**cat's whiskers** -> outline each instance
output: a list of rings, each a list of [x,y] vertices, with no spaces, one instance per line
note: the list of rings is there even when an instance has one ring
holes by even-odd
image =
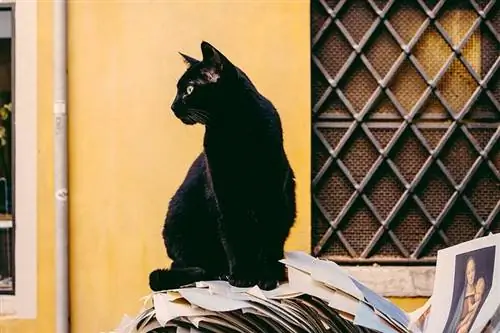
[[[189,109],[191,117],[201,123],[204,124],[208,121],[209,117],[207,112],[203,110],[199,109]]]
[[[195,122],[198,121],[192,117],[193,116],[189,114],[184,118],[186,118],[190,121]]]
[[[197,113],[198,118],[200,118],[200,122],[204,123],[205,125],[206,121],[207,123],[208,117],[206,114],[202,113]]]
[[[202,122],[202,121],[199,116],[195,113],[191,113],[189,116],[192,120],[199,123]]]
[[[197,122],[201,122],[202,120],[198,115],[198,114],[194,112],[190,112],[189,115],[189,116],[193,121]]]

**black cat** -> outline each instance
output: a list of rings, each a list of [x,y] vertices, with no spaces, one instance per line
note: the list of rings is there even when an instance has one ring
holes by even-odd
[[[231,285],[241,287],[257,285],[264,290],[274,289],[279,281],[285,279],[284,266],[278,262],[283,256],[283,245],[296,218],[295,177],[284,150],[281,123],[279,116],[272,103],[259,93],[245,73],[233,64],[220,52],[207,42],[201,42],[203,60],[199,61],[188,56],[181,54],[189,67],[177,83],[177,94],[171,107],[176,117],[186,124],[202,123],[205,127],[204,150],[196,159],[188,171],[185,180],[170,201],[163,231],[163,236],[168,256],[174,261],[169,269],[158,269],[150,273],[150,288],[155,291],[176,288],[196,281],[227,278]]]

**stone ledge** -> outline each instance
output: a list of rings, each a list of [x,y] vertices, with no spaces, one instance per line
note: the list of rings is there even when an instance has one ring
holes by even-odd
[[[367,267],[357,266],[342,266],[346,271],[361,282],[379,294],[386,297],[428,297],[432,294],[435,272],[435,267],[411,266],[413,267],[387,266],[371,266]]]

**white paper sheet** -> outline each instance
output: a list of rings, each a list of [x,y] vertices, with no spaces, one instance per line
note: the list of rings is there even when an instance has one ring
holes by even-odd
[[[209,314],[211,312],[198,308],[196,308],[184,301],[179,299],[173,301],[169,301],[169,296],[165,297],[164,294],[158,293],[153,296],[153,300],[156,314],[156,318],[163,327],[168,322],[173,319],[184,316],[188,317],[191,316],[201,316]]]
[[[363,303],[359,303],[354,322],[354,324],[374,330],[384,333],[400,333],[386,322],[373,311],[370,307]]]
[[[362,292],[365,300],[374,308],[386,316],[391,320],[397,324],[399,323],[401,327],[407,328],[409,323],[409,318],[406,313],[394,304],[387,299],[379,295],[353,278],[352,280],[360,291]]]
[[[321,260],[317,260],[312,263],[312,267],[311,276],[313,279],[326,284],[331,287],[342,291],[350,295],[351,295],[359,300],[363,300],[363,294],[356,286],[353,282],[349,275],[339,266],[335,263],[331,261]]]
[[[358,301],[343,294],[337,292],[312,279],[310,275],[300,270],[290,267],[289,266],[288,274],[290,287],[295,290],[317,297],[326,301],[334,308],[352,315],[355,315],[358,305]]]
[[[247,307],[251,307],[251,304],[246,301],[233,299],[217,294],[213,294],[209,292],[210,291],[205,289],[191,288],[187,288],[178,292],[190,303],[207,310],[212,311],[229,311],[238,310]]]
[[[314,261],[317,259],[305,253],[297,251],[285,252],[285,259],[281,259],[280,262],[288,266],[290,266],[302,271],[309,273],[311,273]]]

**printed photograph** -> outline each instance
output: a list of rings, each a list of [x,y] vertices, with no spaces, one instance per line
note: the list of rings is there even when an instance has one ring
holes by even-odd
[[[492,246],[464,253],[456,256],[455,261],[455,271],[452,304],[443,333],[467,333],[471,328],[487,297],[491,288],[494,269],[495,255],[495,246]]]

